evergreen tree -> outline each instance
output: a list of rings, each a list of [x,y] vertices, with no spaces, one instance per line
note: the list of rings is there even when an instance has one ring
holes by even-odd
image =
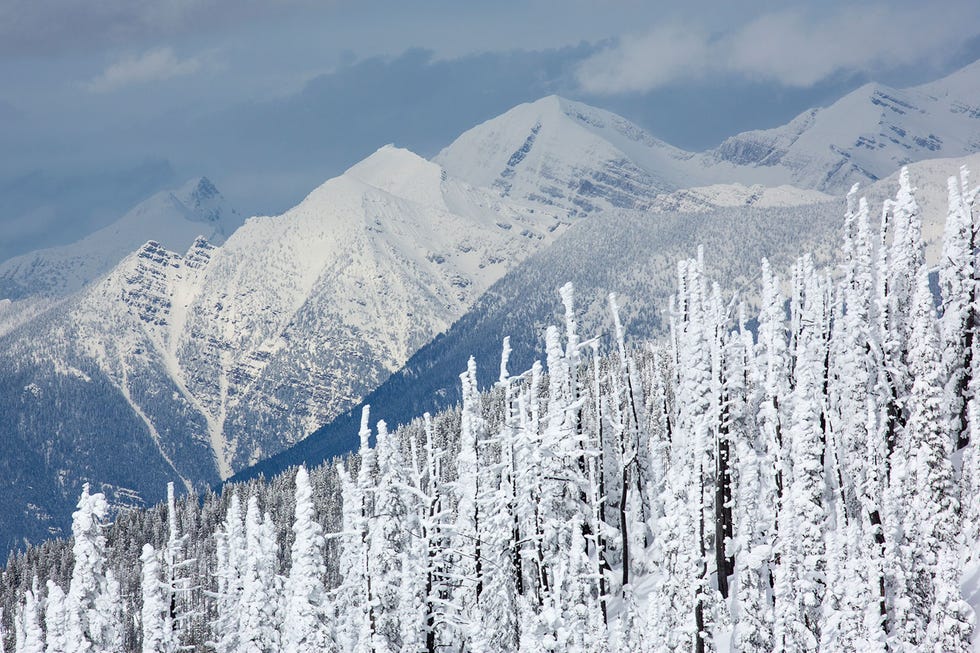
[[[142,635],[142,653],[171,653],[177,649],[171,622],[169,606],[167,600],[167,587],[161,579],[161,572],[157,551],[149,544],[145,544],[141,553],[142,571],[141,584],[142,606],[141,613]]]
[[[38,583],[36,576],[32,582],[31,588],[26,591],[23,604],[19,606],[16,618],[16,653],[45,653],[44,637],[39,618]]]
[[[483,589],[483,553],[480,539],[481,519],[479,498],[481,493],[480,476],[479,443],[485,438],[485,425],[480,414],[479,399],[476,384],[476,362],[471,356],[466,372],[460,375],[463,401],[460,430],[460,448],[457,458],[457,478],[453,488],[456,501],[456,522],[453,529],[454,576],[458,579],[453,591],[454,621],[459,634],[458,646],[465,649],[468,643],[476,637],[479,620],[479,604]]]
[[[264,517],[260,515],[257,498],[253,496],[248,501],[245,520],[245,557],[242,578],[239,625],[239,650],[243,653],[268,653],[279,650],[279,595],[276,571],[276,548],[271,518],[267,513]]]
[[[300,466],[295,475],[295,514],[293,526],[294,539],[291,554],[290,571],[283,588],[284,598],[283,623],[281,635],[284,653],[296,653],[322,651],[327,647],[326,610],[323,580],[326,572],[323,556],[324,541],[321,528],[315,517],[309,476],[304,466]]]
[[[915,647],[923,644],[927,624],[936,599],[935,566],[937,558],[954,543],[957,506],[952,464],[949,458],[953,445],[944,403],[942,372],[933,300],[929,288],[927,268],[923,265],[919,270],[913,302],[911,338],[908,359],[912,386],[908,401],[910,412],[907,423],[892,458],[892,473],[889,491],[892,508],[890,521],[894,543],[889,564],[892,573],[891,583],[896,596],[893,634],[898,646]]]
[[[958,547],[946,547],[940,553],[936,564],[935,587],[935,600],[930,614],[924,649],[944,653],[966,653],[973,650],[971,639],[976,622],[974,611],[962,597],[960,591],[961,570]]]
[[[45,653],[69,653],[70,649],[67,637],[67,627],[66,596],[62,589],[52,580],[47,580],[47,594],[45,602],[44,614],[46,641]]]
[[[376,455],[378,470],[375,491],[375,513],[369,524],[370,540],[370,556],[373,566],[373,582],[377,612],[377,633],[374,646],[376,653],[400,650],[401,628],[399,622],[399,598],[402,572],[400,556],[405,547],[405,509],[402,493],[407,481],[406,466],[398,443],[388,431],[385,422],[381,421],[377,424]]]
[[[246,542],[239,499],[237,493],[232,495],[228,505],[223,529],[216,534],[217,584],[217,600],[215,620],[213,625],[214,645],[218,653],[233,653],[238,650],[240,639],[239,622],[245,565]]]
[[[821,425],[822,372],[825,354],[821,328],[825,308],[822,284],[815,276],[809,260],[804,260],[798,290],[803,302],[796,342],[794,375],[796,382],[792,397],[792,419],[786,434],[789,441],[789,456],[792,464],[783,507],[781,511],[777,544],[779,559],[774,590],[776,608],[775,637],[777,650],[797,652],[818,650],[820,611],[824,590],[824,524],[826,516],[824,463],[824,435]]]
[[[978,298],[976,263],[977,235],[972,213],[972,200],[967,174],[964,168],[961,178],[953,177],[948,178],[948,210],[939,275],[939,283],[942,296],[941,341],[942,361],[946,377],[946,401],[949,407],[951,423],[950,428],[957,438],[960,448],[968,442],[966,406],[972,371],[972,347],[976,322],[976,302]]]
[[[74,540],[73,550],[74,564],[66,600],[66,642],[80,653],[91,651],[100,653],[107,650],[117,650],[121,634],[121,625],[118,621],[118,586],[111,571],[105,568],[106,545],[103,529],[109,506],[101,493],[91,494],[86,483],[73,516],[72,532]]]

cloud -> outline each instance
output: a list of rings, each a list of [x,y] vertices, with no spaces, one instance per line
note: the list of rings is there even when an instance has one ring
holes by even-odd
[[[593,93],[612,93],[650,90],[667,84],[682,76],[702,73],[708,67],[711,48],[706,35],[694,29],[686,29],[679,26],[665,26],[638,37],[624,37],[614,46],[601,51],[582,62],[577,71],[578,80],[585,91]]]
[[[100,74],[84,85],[91,92],[102,93],[112,91],[125,86],[163,80],[192,74],[201,69],[201,61],[196,58],[180,60],[170,48],[160,48],[150,50],[139,56],[130,56],[110,65]]]
[[[212,34],[216,27],[223,27],[280,17],[300,10],[319,9],[333,4],[327,0],[129,0],[3,0],[0,4],[0,56],[38,55],[48,57],[55,54],[118,47],[146,46],[148,41],[164,41],[190,34]]]
[[[939,8],[935,5],[871,5],[838,7],[817,15],[799,8],[763,14],[720,35],[713,35],[693,25],[660,26],[642,35],[622,38],[581,63],[575,73],[582,91],[598,94],[612,94],[650,91],[684,79],[716,75],[738,74],[746,78],[800,88],[809,87],[838,73],[875,72],[950,53],[980,31],[974,22],[960,19],[969,14],[970,2],[954,0]]]

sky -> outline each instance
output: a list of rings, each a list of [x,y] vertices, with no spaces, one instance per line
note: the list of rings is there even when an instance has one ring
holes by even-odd
[[[974,0],[952,0],[942,3],[769,0],[658,2],[635,0],[480,0],[462,3],[443,0],[67,0],[4,0],[0,5],[0,260],[29,250],[73,241],[113,220],[146,196],[200,175],[208,176],[243,215],[276,214],[290,207],[318,185],[389,142],[430,157],[466,129],[522,102],[557,93],[620,113],[669,143],[691,150],[706,149],[743,130],[778,126],[809,107],[826,105],[869,80],[905,87],[940,77],[980,57],[980,28]]]

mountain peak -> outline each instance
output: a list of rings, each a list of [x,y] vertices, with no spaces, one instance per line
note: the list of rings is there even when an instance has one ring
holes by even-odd
[[[188,196],[195,206],[199,206],[204,203],[214,198],[221,197],[220,193],[214,184],[206,177],[201,177],[190,180],[184,187],[191,187]]]
[[[453,176],[476,186],[492,187],[508,196],[563,209],[572,215],[583,215],[600,208],[645,208],[656,194],[673,190],[683,181],[691,183],[690,175],[678,175],[676,162],[690,159],[690,154],[669,146],[626,119],[613,113],[555,95],[550,95],[533,102],[522,104],[467,131],[433,159]]]

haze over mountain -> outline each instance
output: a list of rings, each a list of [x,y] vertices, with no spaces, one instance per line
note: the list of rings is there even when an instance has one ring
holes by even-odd
[[[221,244],[242,224],[243,219],[232,209],[212,182],[204,177],[188,181],[178,189],[158,193],[144,201],[113,223],[69,245],[40,250],[9,259],[0,264],[0,299],[20,300],[30,297],[53,298],[71,294],[110,270],[126,256],[149,240],[155,240],[173,251],[185,251],[199,235],[216,244]]]

